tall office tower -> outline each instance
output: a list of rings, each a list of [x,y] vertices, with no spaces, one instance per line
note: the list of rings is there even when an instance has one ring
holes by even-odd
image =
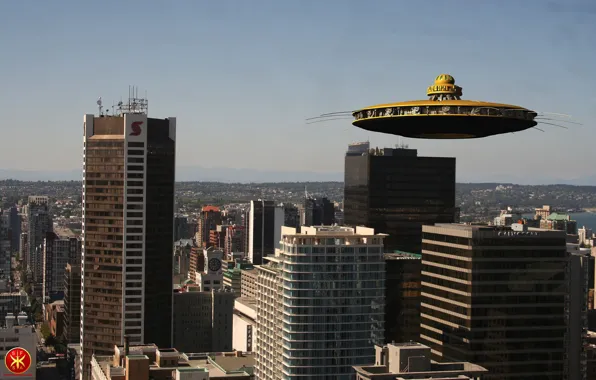
[[[12,242],[11,244],[10,225],[10,215],[7,211],[0,210],[0,276],[4,276],[4,278],[10,279],[11,273],[11,257],[12,253],[11,250]]]
[[[433,358],[438,361],[467,360],[483,366],[490,371],[483,379],[561,380],[565,378],[566,296],[568,292],[566,273],[568,258],[565,232],[530,228],[522,224],[513,224],[509,227],[459,225],[455,224],[437,224],[437,226],[423,226],[421,328],[420,342],[432,348]]]
[[[28,239],[28,233],[26,232],[21,232],[19,246],[19,256],[25,266],[28,262],[28,254],[29,250]]]
[[[184,216],[176,216],[174,220],[174,240],[177,241],[183,239],[191,239],[195,233],[190,233],[188,221],[188,217]]]
[[[301,227],[301,232],[297,233],[295,228],[283,227],[280,250],[273,256],[267,257],[268,263],[258,267],[257,300],[257,326],[255,375],[258,380],[339,379],[351,379],[355,376],[351,366],[374,362],[375,356],[374,344],[382,343],[383,337],[384,300],[385,286],[385,262],[383,256],[383,240],[386,235],[376,234],[371,228],[357,227],[320,226],[316,227]]]
[[[238,225],[230,225],[225,227],[227,231],[225,235],[224,250],[224,254],[227,259],[232,258],[232,253],[237,252],[245,252],[245,230],[244,226]]]
[[[11,237],[11,252],[18,252],[20,247],[20,243],[21,225],[22,222],[21,217],[16,206],[11,206],[7,211],[9,218],[9,226],[8,224],[10,239]]]
[[[309,226],[324,225],[333,225],[335,222],[335,209],[334,204],[324,197],[322,198],[315,198],[307,195],[304,200],[304,206],[303,204],[304,213],[301,218],[301,224]]]
[[[75,265],[71,264],[67,264],[64,273],[64,321],[63,319],[64,325],[63,330],[64,334],[64,338],[67,343],[75,344],[80,342],[81,298],[81,271],[80,264]]]
[[[52,300],[61,299],[64,291],[64,272],[67,264],[80,266],[81,252],[81,241],[79,237],[74,234],[72,230],[60,227],[55,227],[53,232],[47,232],[44,240],[43,253],[43,290],[44,300]]]
[[[416,150],[400,148],[396,149],[366,149],[366,145],[358,144],[358,149],[349,146],[345,159],[344,220],[345,225],[361,225],[373,228],[378,232],[389,234],[385,242],[385,251],[390,252],[396,250],[421,254],[421,244],[422,224],[454,223],[455,211],[455,158],[431,157],[419,157]]]
[[[222,224],[222,214],[219,208],[215,206],[204,206],[201,211],[198,220],[197,245],[202,248],[207,248],[211,246],[210,239],[210,231],[216,230],[216,226]]]
[[[203,249],[199,247],[192,247],[190,252],[188,276],[188,279],[196,283],[197,278],[196,274],[204,269],[205,263],[205,257],[203,253]]]
[[[450,223],[455,221],[455,158],[418,157],[416,150],[400,148],[396,149],[370,149],[368,142],[349,145],[345,158],[344,221],[345,225],[363,225],[373,228],[378,232],[389,234],[385,241],[385,251],[390,253],[398,250],[413,254],[421,254],[422,224]],[[385,325],[387,337],[392,341],[394,337],[416,337],[419,331],[415,321],[419,318],[418,308],[410,308],[419,302],[419,298],[411,300],[404,304],[405,310],[398,310],[395,303],[386,305]],[[406,267],[414,273],[404,273],[398,263],[391,262],[387,267],[387,278],[392,279],[404,276],[420,277],[419,266],[411,265]],[[401,299],[404,295],[404,290],[397,286],[387,286],[386,300]],[[397,317],[404,312],[407,318]]]
[[[115,344],[122,344],[126,334],[133,343],[151,342],[163,347],[170,347],[172,334],[173,270],[173,256],[175,160],[176,118],[159,119],[146,117],[146,100],[137,99],[122,107],[123,111],[117,116],[99,115],[85,115],[84,123],[83,232],[82,272],[81,341],[83,352],[83,371],[86,375],[92,354],[111,354]]]
[[[594,269],[594,263],[591,262],[590,251],[585,252],[571,253],[570,255],[569,268],[567,272],[567,278],[569,282],[569,291],[566,297],[567,311],[567,332],[566,341],[567,347],[566,352],[567,362],[567,379],[587,379],[587,352],[585,348],[587,346],[588,324],[587,312],[588,308],[589,277],[590,269]]]
[[[281,228],[284,222],[284,209],[273,201],[258,200],[256,201],[251,201],[248,216],[247,224],[246,228],[247,232],[247,256],[250,262],[256,265],[262,264],[263,257],[274,254],[276,248],[281,237]]]
[[[401,342],[418,341],[420,334],[420,303],[421,281],[420,277],[421,271],[421,255],[402,252],[385,254],[386,272],[386,286],[385,335],[385,342]]]
[[[282,206],[284,209],[284,226],[296,228],[299,228],[301,224],[300,221],[300,212],[299,208],[295,205],[290,203],[286,203]]]
[[[35,294],[40,297],[44,294],[42,292],[43,284],[43,243],[47,232],[52,231],[53,227],[52,218],[49,211],[49,200],[47,196],[29,196],[27,205],[28,243],[28,267],[32,274]]]

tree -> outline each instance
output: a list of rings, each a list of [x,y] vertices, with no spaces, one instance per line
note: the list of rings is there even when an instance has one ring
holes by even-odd
[[[45,340],[46,344],[46,346],[48,345],[48,341],[52,335],[49,327],[46,323],[43,323],[41,326],[40,333],[41,331],[42,336]]]

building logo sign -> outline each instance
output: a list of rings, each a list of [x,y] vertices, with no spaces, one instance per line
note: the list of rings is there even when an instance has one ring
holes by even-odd
[[[507,237],[516,236],[538,236],[538,232],[523,231],[506,231],[504,232],[498,232],[498,236],[509,236]]]
[[[131,131],[130,136],[138,136],[141,134],[142,130],[141,131],[141,126],[143,123],[143,121],[136,121],[131,123],[131,127],[132,133]]]
[[[14,375],[24,375],[30,368],[32,363],[32,359],[30,354],[25,348],[16,347],[7,352],[4,360],[6,368]]]

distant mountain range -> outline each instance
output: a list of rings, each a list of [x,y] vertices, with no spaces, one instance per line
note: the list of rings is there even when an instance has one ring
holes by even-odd
[[[280,182],[307,182],[344,181],[344,172],[288,172],[251,169],[225,168],[210,168],[193,166],[191,167],[177,167],[176,181],[202,181],[230,183],[235,182],[245,183]],[[475,178],[468,176],[457,180],[461,183],[506,183],[524,185],[559,184],[582,186],[596,186],[596,175],[575,179],[543,178],[530,179],[526,177],[504,176],[497,176],[493,178],[486,176]],[[82,176],[81,170],[52,171],[54,170],[43,171],[35,170],[36,171],[0,169],[0,180],[11,179],[26,181],[36,181],[81,180]]]
[[[258,183],[263,182],[303,182],[344,181],[344,176],[343,172],[329,172],[325,173],[317,172],[287,172],[250,169],[222,168],[188,167],[178,167],[176,174],[176,181],[193,181],[224,182],[228,183],[235,182],[245,183],[254,182]],[[77,181],[82,179],[82,170],[52,171],[54,170],[42,171],[12,170],[0,169],[0,180],[11,179],[25,181],[56,181],[60,180],[65,181],[73,180]]]

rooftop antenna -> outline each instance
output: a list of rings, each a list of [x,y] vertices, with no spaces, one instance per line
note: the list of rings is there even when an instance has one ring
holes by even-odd
[[[97,103],[99,110],[99,115],[102,116],[102,108],[103,110],[102,100],[101,96],[100,96],[97,101],[96,103]]]

